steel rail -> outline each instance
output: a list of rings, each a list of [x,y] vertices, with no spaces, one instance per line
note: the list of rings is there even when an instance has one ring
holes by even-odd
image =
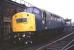
[[[41,49],[46,47],[52,44],[62,40],[74,34],[74,32],[73,32],[69,34],[64,36],[64,37],[61,38],[56,40],[57,41],[51,42],[53,43],[46,44],[46,45],[39,48],[36,50],[41,50]]]

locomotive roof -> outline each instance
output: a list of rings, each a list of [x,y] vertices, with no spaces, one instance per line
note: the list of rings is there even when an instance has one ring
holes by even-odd
[[[55,18],[63,18],[60,16],[53,13],[47,11],[39,8],[37,7],[34,7],[34,6],[33,7],[30,7],[30,8],[36,8],[39,9],[39,10],[44,11],[48,14],[51,15],[52,17],[55,17]],[[29,7],[28,8],[29,8]]]
[[[61,18],[62,17],[55,14],[50,13],[52,14],[50,15],[57,18]]]
[[[63,18],[60,16],[55,14],[44,10],[48,15],[49,13],[52,17],[59,18]]]

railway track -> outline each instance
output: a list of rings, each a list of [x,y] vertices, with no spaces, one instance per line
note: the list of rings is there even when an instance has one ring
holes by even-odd
[[[45,49],[45,50],[48,49],[48,50],[51,49],[51,50],[55,50],[56,47],[55,47],[57,43],[57,48],[60,48],[63,47],[63,49],[65,49],[65,50],[70,49],[71,46],[72,48],[74,47],[73,44],[74,42],[71,42],[71,41],[74,41],[73,39],[74,39],[74,34],[73,33],[70,33],[71,31],[68,31],[66,29],[68,29],[66,28],[64,31],[64,32],[61,33],[57,33],[57,34],[53,35],[52,36],[48,38],[47,42],[40,42],[40,43],[37,43],[31,46],[31,47],[25,47],[25,46],[14,46],[14,45],[8,43],[8,42],[5,42],[5,44],[4,43],[1,46],[2,47],[2,50],[40,50],[40,49]],[[56,42],[61,40],[67,38],[67,40],[65,41],[65,40],[60,42]],[[70,44],[68,44],[68,42],[70,42]],[[71,37],[71,38],[68,38],[68,37]],[[65,43],[65,44],[62,44],[62,43]],[[70,41],[68,41],[70,39]],[[67,43],[66,41],[68,41]],[[68,44],[67,46],[66,44]],[[56,39],[59,39],[59,40]],[[61,47],[58,46],[61,46]],[[54,49],[51,48],[54,48]],[[55,41],[53,42],[53,41]],[[60,38],[60,39],[59,38]],[[46,40],[45,41],[46,41]],[[50,44],[49,44],[50,43]],[[58,43],[59,43],[59,44]],[[48,45],[47,44],[48,44]],[[60,45],[61,44],[61,45]],[[62,46],[61,46],[62,45]],[[3,46],[3,47],[2,46]],[[57,49],[56,50],[57,50]],[[58,50],[59,50],[59,49]]]
[[[72,47],[74,47],[74,32],[73,32],[69,34],[64,36],[64,37],[61,38],[51,43],[41,47],[36,50],[67,50],[71,48]]]

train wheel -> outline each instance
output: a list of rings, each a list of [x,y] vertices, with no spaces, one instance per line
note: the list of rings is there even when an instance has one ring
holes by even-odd
[[[25,41],[24,43],[26,47],[28,47],[32,45],[32,41]]]
[[[24,38],[24,43],[27,47],[32,45],[33,43],[32,39],[30,35],[26,35],[25,40]]]

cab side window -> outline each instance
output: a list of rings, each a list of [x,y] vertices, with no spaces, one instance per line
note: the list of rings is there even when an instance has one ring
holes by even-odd
[[[38,14],[40,14],[40,11],[38,9],[34,8],[33,13]]]

